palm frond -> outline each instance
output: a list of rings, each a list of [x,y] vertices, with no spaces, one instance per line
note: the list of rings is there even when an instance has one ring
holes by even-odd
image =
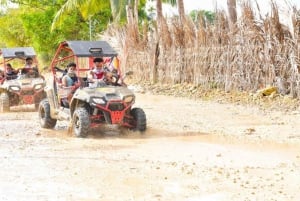
[[[177,2],[177,0],[163,0],[162,2],[170,4],[173,6],[176,6]]]
[[[61,8],[56,14],[54,18],[52,23],[51,30],[52,31],[61,23],[65,15],[70,12],[70,11],[74,9],[77,9],[86,1],[82,0],[68,0]]]
[[[94,15],[100,11],[104,6],[104,5],[108,5],[106,4],[110,3],[104,0],[68,0],[61,8],[56,14],[53,20],[51,28],[51,31],[55,29],[58,24],[61,23],[65,15],[73,11],[74,10],[78,10],[81,14],[83,18],[84,19],[88,19],[89,17]]]

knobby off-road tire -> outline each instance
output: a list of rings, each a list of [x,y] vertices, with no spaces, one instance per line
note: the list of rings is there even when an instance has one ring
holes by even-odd
[[[88,134],[90,126],[90,117],[88,111],[84,108],[77,108],[74,112],[72,120],[72,130],[75,136],[78,137],[86,137]]]
[[[9,97],[7,93],[1,93],[0,98],[0,112],[9,112],[10,110],[10,104]]]
[[[58,119],[55,119],[51,118],[50,113],[50,105],[47,99],[44,99],[40,102],[38,110],[40,122],[41,127],[44,128],[50,129],[55,127],[57,120]]]
[[[144,111],[142,110],[144,109],[138,108],[133,108],[130,112],[130,113],[134,120],[133,125],[135,126],[131,129],[134,131],[138,131],[142,132],[146,130],[146,116]]]
[[[40,102],[45,99],[48,99],[46,98],[47,96],[45,92],[44,92],[42,96],[42,97],[37,100],[36,99],[35,106],[34,107],[35,111],[39,111]]]

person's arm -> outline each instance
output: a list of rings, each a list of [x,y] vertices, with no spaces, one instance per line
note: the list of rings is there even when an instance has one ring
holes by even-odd
[[[93,81],[94,79],[94,73],[91,69],[88,73],[88,77],[87,75],[88,81]]]
[[[66,74],[64,77],[63,75],[62,82],[62,86],[64,87],[68,87],[67,83],[67,79]]]
[[[5,79],[5,76],[4,72],[0,71],[0,84],[2,84],[3,83]]]

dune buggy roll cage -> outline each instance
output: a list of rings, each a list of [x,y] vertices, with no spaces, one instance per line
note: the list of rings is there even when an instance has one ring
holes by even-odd
[[[77,66],[76,69],[78,76],[80,72],[90,70],[93,66],[93,59],[97,57],[109,58],[111,63],[115,58],[119,67],[119,61],[117,52],[105,41],[64,41],[59,44],[59,46],[51,62],[50,66],[52,73],[55,74],[56,70],[58,64],[68,60],[75,62]],[[80,60],[82,58],[88,58],[88,63],[81,64]]]
[[[27,57],[28,57],[32,58],[34,63],[38,65],[37,56],[33,47],[14,47],[12,48],[1,48],[0,52],[0,56],[4,59],[1,61],[0,60],[0,65],[4,65],[4,69],[6,72],[6,66],[5,64],[11,61],[11,60],[18,59],[19,59],[23,61],[25,66],[25,61]]]

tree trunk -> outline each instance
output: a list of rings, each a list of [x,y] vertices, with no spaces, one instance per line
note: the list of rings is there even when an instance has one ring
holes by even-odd
[[[227,3],[229,15],[231,24],[234,25],[236,24],[237,20],[236,4],[236,0],[227,0]]]
[[[185,23],[185,17],[184,4],[183,0],[177,0],[177,4],[179,16],[180,20],[182,24]]]
[[[162,2],[161,0],[157,0],[156,2],[157,16],[157,21],[158,35],[162,40],[162,45],[165,49],[170,47],[172,43],[171,35],[170,34],[166,20],[163,15],[162,10]]]
[[[137,9],[137,6],[133,6],[131,2],[129,1],[128,5],[126,5],[127,17],[127,36],[128,34],[127,40],[130,40],[129,45],[136,47],[138,47],[139,43],[139,37],[138,22],[137,15],[136,17],[137,11],[132,9]],[[133,3],[138,3],[138,0],[134,0],[136,1]]]
[[[138,26],[138,10],[139,0],[135,0],[134,3],[134,21],[136,26]]]
[[[129,4],[130,5],[126,5],[126,14],[127,22],[129,26],[132,26],[133,22],[134,24],[134,19],[132,18],[134,18],[132,10],[132,6]]]
[[[157,17],[157,22],[160,23],[163,17],[162,8],[162,1],[161,0],[157,0],[156,3]]]
[[[160,52],[159,47],[159,43],[158,41],[154,47],[153,52],[152,71],[152,76],[151,81],[152,79],[152,84],[154,84],[158,82],[158,60]]]
[[[120,19],[119,12],[120,8],[119,5],[119,0],[110,0],[110,4],[112,12],[112,16],[114,21],[119,21]]]

